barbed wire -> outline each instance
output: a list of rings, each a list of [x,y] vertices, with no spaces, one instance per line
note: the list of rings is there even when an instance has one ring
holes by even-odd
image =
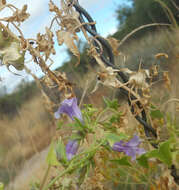
[[[119,69],[114,63],[114,57],[111,46],[110,45],[106,40],[97,33],[97,30],[95,24],[92,25],[84,24],[84,26],[83,26],[87,32],[91,34],[92,36],[97,38],[97,40],[101,43],[102,47],[106,50],[107,55],[104,55],[104,52],[101,52],[101,50],[99,46],[99,44],[94,41],[94,44],[98,53],[99,53],[102,60],[107,66],[111,66],[114,69]],[[157,136],[156,131],[147,123],[147,119],[146,114],[144,108],[141,113],[142,117],[138,115],[134,117],[144,126],[144,130],[147,137],[149,138],[151,133],[156,138]],[[78,11],[80,15],[80,21],[81,23],[85,23],[85,21],[83,17],[88,20],[89,23],[93,23],[94,21],[87,11],[79,5],[78,1],[74,1],[76,2],[71,1],[77,12]],[[121,71],[119,71],[118,74],[124,83],[128,82],[128,77]],[[128,102],[131,107],[131,111],[134,115],[134,108],[131,103],[131,102],[128,98]],[[122,88],[122,91],[127,97],[129,97],[129,92],[126,90]],[[140,101],[137,101],[137,105],[140,109],[142,107]],[[136,98],[135,96],[131,95],[131,100],[135,100]],[[158,146],[156,145],[152,144],[156,147]]]

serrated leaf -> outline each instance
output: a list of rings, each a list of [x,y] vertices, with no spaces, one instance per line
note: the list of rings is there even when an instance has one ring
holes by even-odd
[[[130,162],[129,161],[127,156],[124,157],[120,159],[111,160],[111,161],[123,166],[130,166],[131,167],[132,166]]]
[[[148,159],[146,155],[144,154],[139,157],[137,159],[138,164],[145,168],[149,168],[148,161]]]
[[[116,142],[118,142],[124,139],[127,139],[129,137],[123,133],[121,133],[118,135],[117,135],[113,133],[107,133],[106,135],[106,139],[111,147],[113,147],[113,144]]]
[[[53,166],[59,166],[60,164],[57,159],[56,153],[54,147],[54,143],[52,142],[50,146],[50,149],[47,156],[46,160],[48,165]]]

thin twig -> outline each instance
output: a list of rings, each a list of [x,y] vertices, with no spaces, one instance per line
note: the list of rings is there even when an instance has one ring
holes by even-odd
[[[58,16],[56,16],[52,19],[49,29],[51,30],[52,27],[55,20],[57,21],[57,20]],[[59,22],[57,22],[57,23],[58,23]]]
[[[179,11],[179,6],[172,0],[170,0],[175,8]]]
[[[148,27],[155,26],[171,26],[171,24],[161,23],[151,23],[153,24],[149,24],[143,25],[135,29],[124,37],[120,42],[118,46],[118,48],[122,45],[123,45],[124,42],[135,33],[140,30]]]
[[[44,186],[48,176],[51,166],[52,165],[48,165],[48,167],[43,178],[40,188],[40,190],[42,190]]]
[[[165,106],[169,103],[174,102],[179,102],[179,99],[175,98],[171,98],[173,99],[170,99],[167,101],[161,106],[161,110],[164,110]]]
[[[87,91],[89,82],[87,79],[85,86],[85,89],[84,90],[80,101],[79,106],[81,108],[82,103]]]

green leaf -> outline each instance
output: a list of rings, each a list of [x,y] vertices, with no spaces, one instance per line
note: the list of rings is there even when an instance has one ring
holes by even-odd
[[[128,175],[128,170],[126,170],[126,168],[119,167],[118,170],[120,172],[120,176],[126,179]]]
[[[170,140],[167,141],[162,143],[161,144],[159,148],[159,159],[165,163],[166,164],[170,166],[172,165],[172,154],[170,150]]]
[[[112,115],[112,116],[109,121],[111,122],[109,123],[115,123],[120,122],[120,116],[122,115],[118,114],[115,114],[117,115]]]
[[[84,105],[84,109],[82,111],[83,115],[89,116],[90,117],[94,115],[94,113],[98,111],[98,109],[93,107],[93,105],[91,104],[84,104],[83,107]]]
[[[148,158],[149,158],[153,157],[158,159],[169,166],[173,165],[172,164],[172,154],[170,150],[170,140],[168,140],[160,144],[159,149],[151,151],[146,154]]]
[[[113,162],[115,162],[120,165],[125,166],[130,166],[131,167],[132,166],[130,162],[129,161],[127,156],[124,157],[120,159],[110,160]]]
[[[75,119],[74,117],[75,122],[74,124],[76,129],[77,127],[79,131],[84,131],[84,130],[86,127],[79,119],[75,117]]]
[[[48,165],[53,166],[59,166],[60,164],[57,159],[56,154],[54,147],[54,142],[52,142],[50,146],[50,149],[47,156],[46,160]]]
[[[163,118],[163,112],[162,114],[160,110],[152,110],[150,113],[150,114],[153,119],[157,118],[155,119],[159,119]]]
[[[115,142],[119,142],[121,140],[126,139],[129,137],[123,133],[121,133],[118,135],[117,135],[113,133],[106,133],[106,139],[111,147],[112,147]]]
[[[157,158],[159,153],[158,154],[158,150],[156,149],[151,151],[146,154],[148,158],[152,158],[153,157]]]
[[[60,130],[62,127],[64,123],[63,121],[59,121],[57,122],[57,126],[56,130]]]
[[[67,163],[66,150],[65,146],[62,140],[60,139],[62,138],[60,138],[57,143],[56,145],[56,149],[57,155],[59,159],[60,160],[65,163]]]
[[[119,106],[118,101],[117,99],[109,100],[108,98],[104,98],[103,96],[103,99],[107,107],[117,110]]]
[[[70,140],[80,140],[84,137],[82,133],[81,135],[74,133],[76,134],[72,134],[70,138]]]
[[[0,184],[0,190],[4,190],[4,185],[1,181]]]
[[[139,157],[137,159],[138,164],[145,168],[149,168],[148,161],[148,159],[146,155],[144,154]]]

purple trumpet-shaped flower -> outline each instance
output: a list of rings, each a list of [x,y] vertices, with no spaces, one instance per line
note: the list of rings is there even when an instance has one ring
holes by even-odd
[[[136,155],[141,155],[145,153],[146,151],[142,148],[140,148],[138,147],[141,142],[138,136],[135,135],[130,141],[126,143],[123,141],[122,140],[119,142],[114,143],[113,148],[112,146],[113,150],[120,152],[124,152],[127,155],[132,157],[131,161],[132,159],[132,161],[136,159]]]
[[[81,121],[83,121],[81,112],[77,104],[77,100],[76,97],[74,97],[70,99],[65,99],[61,104],[57,111],[57,112],[54,113],[55,118],[58,119],[59,119],[61,114],[65,113],[66,114],[67,114],[73,121],[75,116],[77,118]]]
[[[66,146],[66,151],[67,159],[70,160],[71,160],[76,153],[78,149],[79,146],[79,142],[76,140],[69,140]]]

